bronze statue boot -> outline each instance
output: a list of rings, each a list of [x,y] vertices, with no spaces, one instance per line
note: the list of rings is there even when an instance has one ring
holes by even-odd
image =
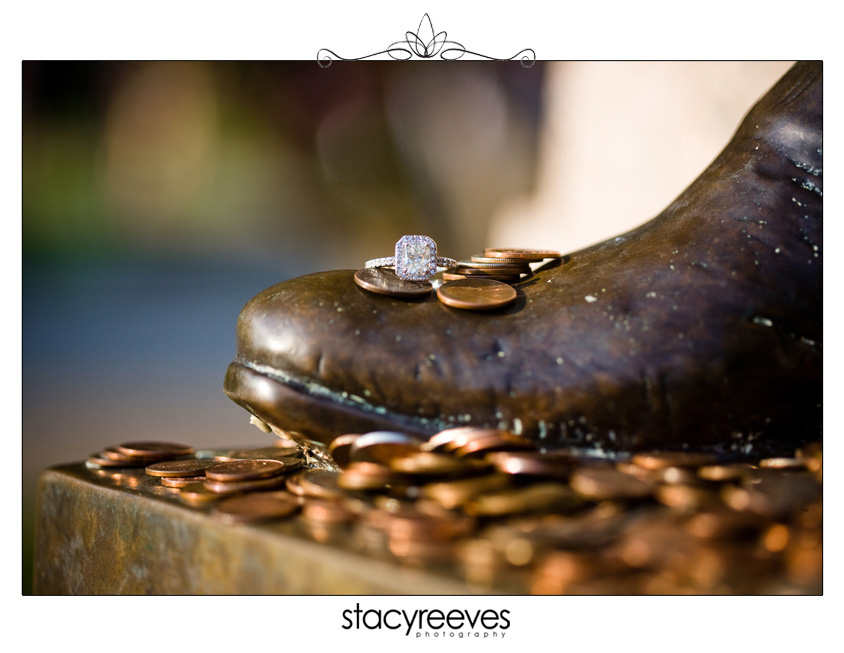
[[[237,357],[228,370],[224,389],[231,398],[278,431],[294,431],[327,443],[339,434],[388,429],[428,435],[449,427],[471,425],[499,427],[528,436],[545,451],[569,447],[621,452],[647,448],[708,450],[734,455],[787,452],[802,443],[821,438],[822,410],[822,63],[799,63],[752,109],[725,150],[662,214],[640,228],[564,257],[558,266],[546,266],[519,287],[519,301],[507,308],[486,314],[449,308],[432,295],[417,302],[372,294],[356,286],[350,270],[322,272],[279,283],[256,296],[242,309],[237,328]]]

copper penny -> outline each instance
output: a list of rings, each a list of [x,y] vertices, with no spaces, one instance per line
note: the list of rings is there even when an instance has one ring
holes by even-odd
[[[635,477],[647,482],[655,482],[655,470],[652,470],[642,467],[631,462],[620,461],[615,464],[616,469],[621,472]]]
[[[570,485],[576,492],[589,499],[595,500],[639,498],[651,495],[653,491],[653,486],[647,482],[611,467],[596,467],[584,467],[574,471],[571,476]]]
[[[191,476],[187,477],[161,477],[160,480],[162,486],[174,488],[183,488],[191,484],[195,484],[202,479],[202,476]]]
[[[355,442],[360,436],[360,434],[344,434],[334,439],[329,446],[328,450],[335,462],[342,468],[348,466],[351,457],[349,457],[351,448]]]
[[[216,481],[209,479],[204,480],[204,485],[209,491],[218,495],[225,494],[232,494],[248,492],[255,492],[278,488],[285,484],[285,475],[277,475],[270,477],[239,481]]]
[[[372,462],[387,465],[394,458],[400,457],[419,450],[424,441],[415,437],[400,432],[384,431],[374,431],[362,435],[356,439],[349,452],[349,460],[353,462]]]
[[[536,447],[532,442],[526,439],[503,431],[501,434],[495,434],[477,438],[454,450],[453,454],[459,458],[481,458],[489,452],[502,451],[535,451]]]
[[[429,281],[416,282],[401,280],[393,270],[382,268],[364,268],[355,272],[354,281],[360,287],[370,292],[396,297],[412,298],[425,296],[431,293],[433,286]]]
[[[550,482],[531,484],[526,487],[480,494],[469,500],[464,508],[467,513],[480,516],[498,516],[539,511],[568,511],[580,507],[583,503],[583,499],[566,484]]]
[[[481,427],[463,426],[465,427],[456,427],[443,430],[430,437],[428,441],[422,446],[423,450],[432,452],[449,451],[453,451],[464,446],[473,440],[488,437],[509,435],[509,432],[498,429]]]
[[[806,469],[806,464],[805,459],[788,457],[778,457],[774,458],[769,458],[758,461],[758,466],[761,468],[776,469]]]
[[[211,481],[228,482],[254,480],[275,476],[285,470],[285,464],[279,461],[268,459],[248,459],[218,463],[206,469],[206,475]]]
[[[754,477],[744,478],[741,488],[725,484],[721,491],[721,499],[732,509],[741,512],[745,511],[765,516],[779,518],[795,513],[808,503],[818,500],[822,495],[822,487],[808,474],[796,474],[790,471],[770,470],[759,469],[754,472]],[[774,472],[769,474],[763,472]]]
[[[393,459],[389,464],[392,469],[401,473],[414,476],[451,477],[476,474],[491,468],[490,464],[477,461],[462,460],[450,455],[426,451],[420,451],[402,457]]]
[[[483,275],[475,274],[461,274],[445,272],[442,275],[443,281],[453,281],[482,276],[482,278],[486,278],[495,280],[510,284],[517,283],[521,280],[520,274],[483,273]]]
[[[526,269],[510,267],[504,267],[491,269],[485,268],[458,267],[454,273],[463,277],[474,278],[490,278],[495,279],[501,277],[516,277],[521,278],[521,274],[530,274],[530,269]]]
[[[751,515],[732,511],[722,506],[699,512],[689,518],[684,524],[684,528],[693,536],[702,539],[726,539],[738,537],[750,533],[757,533],[768,522],[763,518],[753,519]]]
[[[342,472],[338,481],[339,487],[348,490],[379,490],[399,479],[395,472],[380,464],[369,462],[352,462],[347,469]]]
[[[186,502],[196,506],[205,504],[217,500],[220,496],[208,490],[203,482],[198,481],[187,485],[182,488],[179,493],[179,497]]]
[[[120,450],[116,447],[107,447],[99,452],[100,457],[121,462],[126,462],[141,465],[165,460],[174,457],[167,454],[128,454]]]
[[[337,501],[313,500],[308,501],[303,505],[302,512],[302,518],[308,521],[312,522],[328,524],[339,524],[351,522],[355,519],[355,513]]]
[[[471,263],[490,264],[500,263],[505,264],[512,264],[529,267],[529,264],[533,262],[539,262],[544,259],[541,257],[533,257],[533,256],[506,258],[508,257],[495,257],[479,255],[472,255],[470,261]],[[459,264],[463,264],[462,260]]]
[[[435,501],[447,508],[454,509],[476,496],[488,492],[500,490],[509,487],[512,483],[511,476],[503,474],[492,474],[474,478],[428,484],[422,488],[422,495]]]
[[[140,463],[129,460],[117,460],[104,457],[101,452],[89,455],[86,463],[100,467],[112,467],[116,468],[135,467],[140,467],[144,465],[144,463]]]
[[[292,474],[285,476],[285,486],[288,492],[300,497],[305,495],[305,491],[301,485],[301,480],[307,470],[301,470]]]
[[[119,445],[115,448],[121,452],[128,455],[146,456],[151,455],[164,455],[173,457],[191,455],[194,451],[193,447],[182,444],[170,442],[148,441],[143,441],[139,442],[130,442]]]
[[[520,259],[536,259],[540,260],[548,258],[561,258],[561,253],[553,250],[523,249],[501,248],[484,248],[484,257],[497,258]]]
[[[645,468],[653,470],[669,467],[697,467],[714,464],[716,460],[714,456],[706,453],[661,451],[659,452],[647,452],[634,455],[631,460],[633,463]]]
[[[516,476],[532,477],[553,478],[565,480],[569,477],[574,465],[564,461],[556,461],[552,458],[538,452],[520,452],[496,451],[485,454],[484,460],[495,465],[498,471]]]
[[[722,505],[716,492],[710,489],[688,485],[676,484],[678,485],[662,485],[656,488],[655,497],[661,504],[686,512],[694,512],[701,509],[715,507]]]
[[[247,494],[222,500],[215,507],[215,512],[228,521],[239,522],[258,522],[284,518],[290,516],[299,509],[299,502],[288,493],[281,491]]]
[[[475,520],[465,515],[452,515],[448,517],[436,517],[412,508],[405,508],[394,511],[387,511],[382,520],[380,527],[393,537],[402,537],[425,540],[436,539],[450,539],[467,535],[471,532],[475,524]]]
[[[291,471],[300,467],[305,463],[302,453],[298,449],[293,455],[289,455],[290,449],[279,447],[268,447],[259,449],[230,451],[223,455],[219,455],[215,457],[216,463],[255,459],[274,460],[284,464],[284,471]]]
[[[334,498],[342,496],[344,493],[338,484],[340,474],[334,471],[309,469],[305,470],[299,475],[298,482],[303,496],[322,498]]]
[[[219,464],[213,460],[181,460],[179,461],[169,461],[156,463],[146,467],[146,474],[151,476],[162,477],[179,477],[204,476],[206,468]]]
[[[505,307],[515,302],[518,293],[510,285],[496,280],[480,278],[469,278],[446,282],[437,289],[437,296],[442,302],[450,307],[467,310],[491,310]]]
[[[695,486],[704,485],[704,479],[697,474],[695,469],[672,466],[650,471],[651,475],[649,479],[643,478],[643,480],[650,480],[657,483],[672,485],[676,485]]]
[[[482,272],[500,272],[521,273],[530,273],[532,268],[526,263],[512,263],[506,262],[488,263],[484,263],[469,261],[470,262],[460,261],[455,271],[462,274],[467,274],[475,271]]]
[[[718,465],[705,465],[698,468],[697,473],[700,478],[711,481],[726,481],[739,480],[745,477],[749,472],[757,468],[752,465],[741,463],[736,464]]]
[[[484,279],[497,280],[508,283],[512,280],[520,281],[523,275],[530,275],[530,269],[524,270],[512,268],[491,269],[467,268],[457,268],[453,273],[464,279]]]

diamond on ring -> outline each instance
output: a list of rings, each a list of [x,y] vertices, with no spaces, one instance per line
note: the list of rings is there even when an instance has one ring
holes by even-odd
[[[365,268],[384,267],[394,267],[396,276],[405,281],[426,281],[436,274],[438,267],[451,268],[456,267],[457,263],[454,259],[437,256],[437,246],[434,240],[427,236],[421,235],[405,235],[396,243],[394,256],[375,259],[366,262]]]
[[[427,280],[436,273],[437,245],[430,237],[419,235],[405,235],[397,242],[395,248],[395,269],[397,276],[405,280],[420,281]]]

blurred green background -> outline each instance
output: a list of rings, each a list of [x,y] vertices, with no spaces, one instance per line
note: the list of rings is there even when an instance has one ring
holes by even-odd
[[[50,465],[78,461],[106,446],[137,439],[173,440],[203,447],[264,444],[269,437],[248,424],[248,415],[222,394],[223,375],[234,354],[234,328],[240,308],[254,295],[280,280],[320,270],[360,267],[365,259],[389,255],[401,234],[432,235],[444,256],[467,257],[485,247],[493,211],[511,197],[530,192],[535,175],[545,67],[541,61],[526,70],[517,62],[336,62],[324,70],[314,62],[30,62],[23,62],[23,219],[22,592],[30,593],[37,474]]]

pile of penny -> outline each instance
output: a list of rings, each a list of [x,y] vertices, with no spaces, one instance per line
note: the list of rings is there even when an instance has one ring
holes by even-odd
[[[141,442],[129,442],[119,445],[106,448],[89,456],[88,463],[93,466],[100,467],[128,468],[145,467],[151,464],[185,457],[194,454],[194,449],[187,445],[169,442],[145,441]]]
[[[161,486],[178,489],[179,498],[189,505],[200,506],[228,497],[238,497],[237,501],[227,504],[235,506],[234,510],[221,509],[233,521],[247,521],[284,516],[297,509],[297,502],[286,496],[280,500],[288,510],[283,515],[279,513],[278,496],[266,493],[272,490],[283,489],[290,473],[306,464],[302,452],[296,442],[263,448],[212,453],[211,457],[157,463],[146,467],[146,475],[160,478]],[[245,499],[240,495],[251,495],[253,499]],[[263,506],[256,509],[253,505]]]
[[[684,452],[643,452],[612,460],[565,452],[539,452],[529,440],[502,430],[464,427],[445,430],[424,441],[405,433],[384,431],[338,436],[328,448],[337,469],[310,468],[294,446],[217,453],[211,458],[155,463],[147,467],[147,474],[159,477],[187,505],[205,509],[227,521],[286,524],[303,537],[463,579],[477,589],[522,594],[822,594],[822,444],[816,443],[797,450],[793,456],[726,463],[708,454]]]
[[[547,259],[559,259],[561,254],[555,251],[547,250],[486,248],[482,254],[471,256],[470,261],[458,261],[457,267],[452,270],[443,273],[443,280],[448,281],[470,278],[479,278],[490,279],[510,284],[518,283],[531,276],[533,271],[529,264],[542,262]]]
[[[467,261],[459,261],[456,268],[442,273],[442,283],[438,283],[436,292],[439,300],[450,307],[466,310],[481,311],[503,308],[516,301],[518,294],[513,286],[530,277],[534,273],[531,264],[561,258],[560,252],[545,250],[486,248],[483,254],[474,255]],[[356,272],[354,278],[357,285],[370,292],[401,298],[424,298],[433,291],[435,285],[428,281],[406,281],[399,278],[393,270],[382,268],[364,268]]]

